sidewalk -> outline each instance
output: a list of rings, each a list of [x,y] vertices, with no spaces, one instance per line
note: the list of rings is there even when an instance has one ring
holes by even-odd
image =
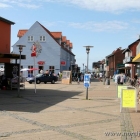
[[[111,81],[110,85],[103,85],[103,82],[99,82],[94,80],[91,85],[88,91],[89,99],[90,100],[86,100],[86,89],[83,85],[83,83],[78,84],[75,82],[69,85],[64,85],[59,82],[55,84],[44,84],[44,83],[36,85],[36,93],[34,93],[34,84],[30,84],[26,83],[26,89],[20,91],[21,98],[16,97],[17,93],[18,92],[14,90],[10,91],[0,91],[0,140],[122,140],[139,140],[140,137],[122,136],[120,135],[129,132],[135,132],[140,131],[139,122],[140,115],[139,117],[140,108],[138,104],[138,111],[136,114],[134,109],[123,109],[123,113],[120,113],[120,103],[118,98],[117,100],[117,89],[115,84]]]

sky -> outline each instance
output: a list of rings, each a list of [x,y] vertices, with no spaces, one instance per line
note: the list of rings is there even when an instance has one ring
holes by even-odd
[[[61,31],[63,36],[66,36],[68,41],[69,39],[72,44],[73,42],[73,47],[72,51],[75,55],[76,60],[76,64],[83,69],[83,64],[87,66],[87,56],[86,49],[82,46],[94,46],[90,49],[89,58],[89,63],[88,65],[90,70],[92,67],[92,63],[97,62],[103,60],[106,56],[110,55],[113,51],[120,47],[123,49],[127,48],[129,45],[139,39],[140,33],[140,0],[0,0],[0,16],[9,20],[16,23],[11,26],[11,46],[15,44],[18,39],[17,34],[20,29],[28,29],[37,21],[47,28],[50,32],[57,31]]]

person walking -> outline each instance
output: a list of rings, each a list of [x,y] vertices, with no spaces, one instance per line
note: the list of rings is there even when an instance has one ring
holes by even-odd
[[[79,71],[77,74],[77,83],[80,84],[81,73]]]
[[[102,77],[103,75],[100,71],[99,76],[99,81],[102,82]]]

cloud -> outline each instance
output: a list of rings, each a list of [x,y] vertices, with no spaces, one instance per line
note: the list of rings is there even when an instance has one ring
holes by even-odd
[[[129,27],[128,23],[117,21],[106,21],[98,23],[98,22],[91,21],[89,22],[81,23],[77,23],[73,22],[69,23],[69,26],[76,28],[88,30],[98,32],[108,31],[109,32],[114,32],[122,30],[124,30],[128,29],[128,25]]]
[[[4,5],[8,5],[9,7],[13,7],[16,5],[16,6],[30,9],[36,9],[41,7],[41,6],[40,2],[39,5],[37,2],[39,1],[37,0],[38,1],[33,0],[35,1],[31,0],[2,0],[2,1]],[[1,3],[0,6],[0,8],[2,8],[4,7],[1,7]],[[9,5],[10,5],[12,6],[10,6]]]
[[[5,8],[12,7],[10,5],[2,3],[0,3],[0,8]]]
[[[91,10],[100,11],[116,12],[120,12],[126,10],[139,10],[140,6],[140,1],[138,0],[68,0],[69,2],[70,3],[80,7],[83,8]]]
[[[126,10],[139,10],[140,8],[140,1],[138,0],[41,0],[39,1],[46,2],[53,2],[57,3],[56,2],[65,4],[69,5],[69,4],[77,6],[85,9],[99,11],[116,12],[118,13],[119,11],[119,13]]]
[[[38,8],[41,6],[39,5],[44,5],[44,3],[54,2],[55,3],[59,3],[67,5],[75,6],[86,9],[90,10],[99,11],[113,12],[118,13],[129,10],[135,11],[140,10],[140,0],[1,0],[0,8],[5,8],[5,7],[10,5],[11,4],[17,4],[15,5],[27,8],[34,8],[32,9]]]

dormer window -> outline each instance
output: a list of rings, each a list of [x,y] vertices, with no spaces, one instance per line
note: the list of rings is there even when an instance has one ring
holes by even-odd
[[[46,36],[40,36],[40,40],[41,42],[45,42],[46,40]]]
[[[32,36],[28,36],[28,42],[33,42],[34,41],[34,37]]]

